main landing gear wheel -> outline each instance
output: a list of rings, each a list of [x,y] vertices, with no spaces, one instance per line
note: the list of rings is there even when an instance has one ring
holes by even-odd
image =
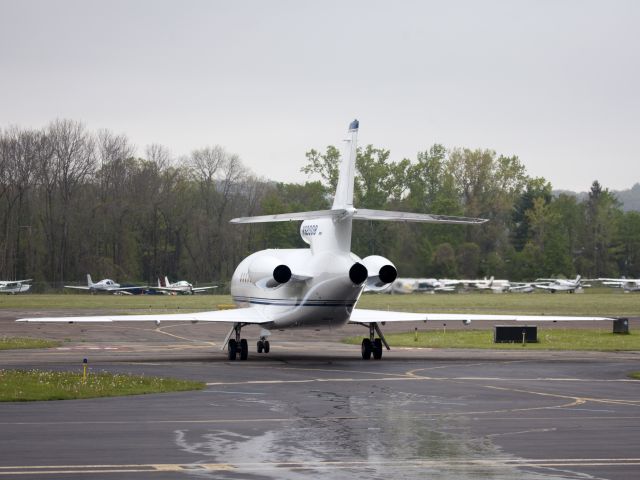
[[[362,358],[366,360],[369,360],[371,356],[372,352],[372,343],[370,339],[366,338],[363,338],[361,346],[361,350]]]
[[[376,338],[373,343],[372,351],[374,359],[379,360],[382,358],[383,347],[382,342],[380,338]]]
[[[237,344],[236,340],[232,339],[231,338],[228,342],[228,358],[231,362],[236,360],[237,350]]]
[[[228,351],[228,361],[235,361],[239,353],[240,360],[247,360],[248,356],[248,345],[247,340],[241,338],[241,329],[244,324],[236,323],[231,331],[228,336],[231,337],[235,332],[235,338],[229,338],[227,345]]]
[[[362,358],[365,360],[369,360],[373,354],[373,359],[380,360],[382,357],[383,351],[383,347],[385,347],[389,350],[390,348],[384,337],[382,332],[376,322],[372,322],[367,324],[361,323],[359,324],[369,328],[369,337],[362,340],[361,349]]]
[[[262,353],[264,348],[264,342],[262,340],[258,340],[257,345],[257,353]]]
[[[240,342],[240,359],[243,360],[247,360],[248,356],[248,344],[246,339],[241,339]]]

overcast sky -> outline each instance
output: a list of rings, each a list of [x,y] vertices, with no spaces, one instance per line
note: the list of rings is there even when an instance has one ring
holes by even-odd
[[[128,135],[143,153],[145,144],[162,143],[178,156],[207,145],[219,144],[236,154],[258,175],[280,181],[304,181],[307,177],[300,173],[308,149],[339,145],[352,118],[360,119],[359,143],[391,149],[391,159],[411,158],[437,141],[448,147],[490,148],[502,154],[519,156],[532,176],[544,176],[557,188],[587,190],[594,178],[610,189],[630,188],[640,177],[640,1],[359,1],[0,1],[0,126],[42,127],[57,117],[83,121],[91,131],[103,128]]]

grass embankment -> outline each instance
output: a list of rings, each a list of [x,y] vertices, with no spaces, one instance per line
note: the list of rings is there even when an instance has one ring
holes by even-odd
[[[633,372],[628,375],[630,378],[640,380],[640,372]]]
[[[418,332],[418,340],[416,341],[414,332],[406,333],[390,333],[385,336],[391,347],[449,348],[473,349],[519,349],[613,351],[640,350],[640,335],[626,334],[616,334],[600,329],[555,329],[546,331],[542,328],[538,332],[538,343],[528,343],[524,346],[520,343],[493,343],[493,330],[434,330]],[[344,339],[345,343],[360,344],[363,337],[351,337]]]
[[[82,373],[33,370],[0,370],[0,401],[6,402],[77,399],[145,394],[204,389],[204,382],[121,374],[116,374],[105,372],[88,374],[85,382]]]
[[[61,342],[52,340],[23,337],[8,337],[4,336],[0,338],[0,350],[21,349],[26,349],[49,348],[61,345]]]

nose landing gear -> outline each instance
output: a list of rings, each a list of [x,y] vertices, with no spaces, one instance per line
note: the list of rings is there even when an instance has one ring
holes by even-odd
[[[269,353],[270,349],[270,345],[269,341],[264,338],[266,337],[262,337],[258,340],[257,345],[257,353]]]

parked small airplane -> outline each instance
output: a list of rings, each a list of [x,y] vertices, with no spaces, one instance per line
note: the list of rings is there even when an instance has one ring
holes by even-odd
[[[533,283],[520,283],[514,282],[509,285],[508,290],[511,293],[532,293],[534,290],[535,284]]]
[[[460,282],[465,285],[472,287],[478,290],[489,290],[495,293],[500,293],[504,292],[508,290],[510,285],[509,281],[501,279],[496,281],[492,275],[489,279],[485,278],[481,280],[461,280]]]
[[[110,279],[104,279],[94,283],[91,278],[90,274],[87,274],[87,286],[75,286],[65,285],[64,288],[83,290],[89,291],[92,293],[102,292],[126,294],[133,294],[134,291],[139,291],[146,287],[138,286],[122,286]]]
[[[29,290],[31,286],[28,282],[32,282],[32,279],[24,279],[26,280],[4,281],[0,281],[0,293],[11,294],[23,293]]]
[[[164,287],[161,283],[160,279],[158,279],[158,286],[153,289],[169,294],[192,294],[204,292],[213,289],[217,288],[217,286],[195,287],[190,283],[184,280],[181,280],[174,283],[169,282],[168,276],[164,276]]]
[[[447,292],[451,292],[455,291],[457,281],[445,280],[440,280],[433,278],[397,278],[388,290],[389,293],[424,293]]]
[[[581,282],[581,276],[578,274],[575,280],[556,279],[537,279],[536,282],[542,282],[547,281],[547,284],[542,283],[538,283],[534,284],[535,287],[541,289],[549,291],[552,293],[559,292],[564,292],[573,293],[577,290],[581,289],[585,286]]]
[[[640,279],[614,278],[599,278],[595,281],[600,281],[604,285],[616,288],[622,288],[626,292],[640,292]]]
[[[387,322],[410,321],[462,321],[467,323],[473,320],[506,321],[613,320],[605,317],[573,317],[472,314],[413,313],[357,309],[356,305],[364,289],[384,288],[397,278],[397,270],[391,261],[379,255],[372,255],[362,259],[351,252],[352,220],[372,220],[456,224],[460,225],[485,223],[485,219],[362,209],[354,209],[353,200],[357,134],[359,125],[357,120],[350,124],[346,148],[340,164],[338,182],[332,208],[325,210],[236,218],[230,222],[237,224],[302,221],[300,235],[310,248],[292,249],[268,249],[254,253],[240,262],[231,279],[231,295],[237,305],[244,308],[194,313],[151,315],[122,315],[34,318],[18,319],[19,322],[95,322],[146,321],[222,322],[232,324],[223,344],[227,351],[229,360],[248,358],[248,342],[241,334],[243,327],[254,324],[262,328],[256,349],[258,353],[269,352],[268,329],[296,329],[300,328],[333,329],[350,323],[364,326],[369,331],[361,344],[362,359],[381,359],[384,346],[390,350],[379,325]]]

